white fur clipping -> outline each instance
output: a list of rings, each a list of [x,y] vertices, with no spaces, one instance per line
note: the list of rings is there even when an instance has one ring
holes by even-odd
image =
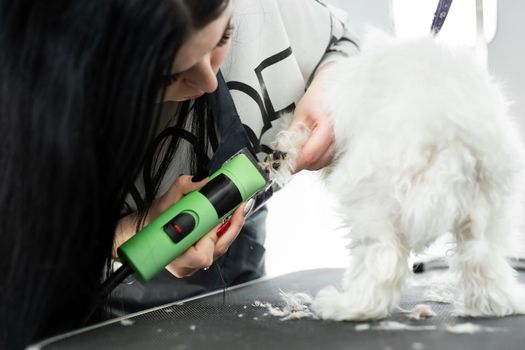
[[[376,325],[362,324],[356,325],[354,329],[357,331],[378,330],[383,331],[428,331],[435,330],[438,328],[434,325],[429,325],[415,326],[402,323],[394,321],[382,321]]]
[[[504,332],[508,330],[504,328],[500,328],[486,327],[468,322],[467,323],[463,323],[452,325],[447,325],[446,328],[447,332],[454,334],[473,334],[483,332]]]
[[[436,314],[429,305],[422,304],[418,304],[411,310],[410,311],[408,315],[408,318],[412,319],[417,320],[425,319],[431,317],[436,316]]]
[[[124,326],[131,326],[136,322],[132,319],[129,319],[125,318],[120,320],[120,324]]]
[[[460,323],[462,324],[451,325],[447,326],[447,330],[449,333],[458,334],[472,334],[477,333],[482,331],[482,327],[478,325],[470,323]]]
[[[292,319],[313,318],[314,316],[310,310],[309,307],[312,301],[312,297],[304,293],[286,293],[280,290],[280,295],[285,304],[282,308],[273,306],[269,303],[265,303],[258,301],[254,301],[254,306],[266,308],[271,315],[277,317],[281,317],[281,321],[291,320]]]

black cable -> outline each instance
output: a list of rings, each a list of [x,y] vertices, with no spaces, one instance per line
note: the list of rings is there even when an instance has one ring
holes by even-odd
[[[131,266],[126,262],[124,262],[121,267],[120,267],[110,275],[102,285],[100,291],[99,296],[99,300],[104,300],[123,280],[134,272]]]
[[[132,268],[128,263],[124,262],[121,267],[120,267],[110,275],[102,285],[98,293],[93,306],[91,310],[87,315],[84,320],[84,324],[87,324],[93,315],[108,297],[109,295],[123,280],[134,272]]]
[[[228,285],[224,279],[220,266],[220,262],[218,260],[214,265],[216,266],[218,274],[222,282],[222,289],[223,305],[225,304],[226,294],[226,290],[228,287]],[[229,256],[225,256],[225,258],[223,259],[225,259]]]

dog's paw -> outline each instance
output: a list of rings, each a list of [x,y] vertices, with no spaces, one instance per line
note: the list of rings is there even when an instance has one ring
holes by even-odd
[[[269,154],[261,164],[262,168],[266,171],[271,181],[282,187],[291,180],[292,176],[296,171],[295,166],[300,152],[310,135],[310,131],[307,126],[302,123],[297,123],[294,127],[282,131],[278,133],[275,140],[272,144],[273,151]]]
[[[341,315],[341,311],[345,306],[343,294],[338,291],[334,286],[330,286],[321,290],[316,296],[312,303],[311,308],[315,315],[321,319],[342,320]]]
[[[269,154],[268,154],[262,163],[261,166],[267,174],[271,181],[275,182],[281,187],[291,179],[293,168],[289,158],[286,152],[276,150]]]
[[[480,288],[464,295],[463,302],[458,305],[455,314],[464,317],[499,317],[517,314],[525,314],[525,285],[514,284],[501,289],[500,286],[485,286],[485,288]]]
[[[335,287],[331,286],[323,289],[317,294],[312,304],[311,308],[315,315],[319,318],[327,320],[343,321],[356,320],[364,320],[381,319],[387,317],[389,312],[387,308],[382,306],[381,303],[375,303],[370,300],[365,300],[366,296],[357,297],[348,292],[339,292]]]

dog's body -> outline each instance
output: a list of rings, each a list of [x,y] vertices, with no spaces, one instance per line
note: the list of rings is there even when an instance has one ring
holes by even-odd
[[[451,260],[451,270],[456,272],[464,316],[501,316],[516,313],[525,313],[525,289],[516,282],[514,272],[506,260],[507,248],[518,228],[517,214],[521,214],[521,196],[525,153],[519,134],[507,113],[507,102],[486,70],[475,62],[472,54],[466,50],[444,48],[432,38],[403,41],[396,39],[374,37],[372,46],[364,44],[359,55],[334,65],[325,80],[326,88],[325,104],[334,127],[338,152],[334,164],[323,172],[328,188],[337,196],[339,212],[349,229],[352,241],[351,262],[344,278],[342,292],[332,288],[323,289],[314,300],[313,309],[322,318],[341,320],[384,318],[397,306],[405,280],[409,273],[408,259],[410,252],[420,252],[442,234],[452,232],[457,242],[454,256]],[[275,146],[283,152],[290,151],[290,141],[299,149],[305,135],[297,136],[286,132],[279,136]],[[289,156],[278,172],[287,172],[295,161]]]

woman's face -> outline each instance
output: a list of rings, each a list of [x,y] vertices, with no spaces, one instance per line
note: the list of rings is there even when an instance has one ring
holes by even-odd
[[[198,98],[205,93],[210,93],[216,90],[217,86],[216,74],[230,47],[230,40],[232,33],[231,19],[233,11],[232,1],[231,0],[220,16],[198,31],[194,32],[188,37],[179,50],[172,66],[170,82],[166,89],[164,101],[181,101]]]

